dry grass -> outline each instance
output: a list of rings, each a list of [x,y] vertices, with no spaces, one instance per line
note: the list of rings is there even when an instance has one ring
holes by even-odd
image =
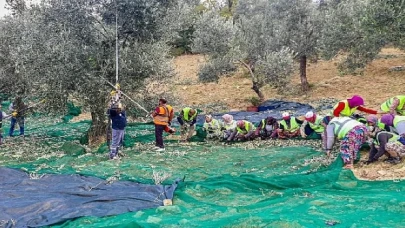
[[[70,121],[73,122],[79,122],[85,120],[91,120],[91,113],[82,113],[77,116],[73,117],[74,118]]]
[[[306,103],[329,97],[340,99],[344,99],[356,94],[363,96],[368,107],[378,109],[381,103],[391,96],[400,94],[404,94],[405,84],[405,72],[389,72],[390,67],[405,65],[405,53],[395,48],[385,48],[379,55],[379,57],[367,66],[363,75],[352,75],[340,76],[337,69],[338,59],[330,61],[320,61],[308,64],[307,73],[308,80],[311,86],[311,91],[304,95],[300,95],[295,91],[289,91],[288,95],[281,95],[273,88],[267,86],[262,90],[267,99],[282,99]],[[251,80],[245,72],[240,71],[233,75],[228,77],[222,77],[218,83],[209,83],[205,84],[199,83],[197,74],[199,68],[205,61],[203,56],[199,55],[184,55],[176,58],[174,62],[177,75],[171,84],[172,89],[177,96],[181,99],[183,104],[189,106],[198,105],[202,105],[210,103],[225,103],[230,110],[244,110],[251,104],[246,100],[257,95],[251,89]],[[395,180],[405,178],[405,164],[403,163],[396,165],[387,164],[383,162],[377,162],[377,163],[365,166],[361,164],[355,166],[354,173],[359,179],[376,180]],[[292,77],[292,84],[286,88],[298,89],[300,81],[298,73]],[[362,160],[367,160],[367,152],[363,152]]]
[[[366,105],[372,108],[376,108],[389,97],[402,93],[405,86],[405,72],[390,72],[389,68],[394,66],[405,65],[405,53],[393,48],[386,48],[380,53],[380,57],[367,66],[363,75],[352,75],[340,76],[337,67],[338,60],[328,61],[321,61],[309,64],[307,74],[308,80],[311,85],[311,91],[304,95],[294,95],[294,91],[291,91],[291,95],[281,95],[273,88],[266,86],[263,91],[267,99],[284,99],[308,103],[312,101],[327,97],[333,97],[339,99],[344,99],[349,97],[354,94],[362,95],[366,101]],[[199,68],[204,62],[204,57],[200,55],[184,55],[176,58],[174,62],[177,74],[172,83],[172,88],[176,94],[182,98],[184,104],[189,106],[222,102],[228,105],[230,109],[236,109],[243,110],[251,104],[246,100],[257,95],[251,89],[251,79],[242,71],[238,72],[233,76],[221,78],[218,83],[209,83],[205,84],[199,83],[197,73]],[[298,73],[292,77],[292,84],[289,88],[299,89],[299,77]]]
[[[405,179],[405,163],[403,162],[399,164],[395,165],[390,164],[382,161],[387,157],[384,156],[379,159],[379,161],[368,165],[366,165],[360,162],[359,164],[355,165],[355,169],[353,171],[355,175],[358,179],[367,180],[390,180],[397,181]],[[368,160],[368,152],[363,152],[360,160]]]

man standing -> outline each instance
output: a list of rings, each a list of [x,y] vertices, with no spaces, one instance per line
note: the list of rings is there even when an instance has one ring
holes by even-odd
[[[9,132],[9,136],[12,137],[16,123],[18,123],[20,130],[20,136],[24,136],[24,119],[25,111],[26,113],[28,107],[25,105],[21,98],[22,97],[16,97],[14,102],[10,105],[9,109],[11,112],[11,124]]]
[[[155,125],[155,133],[156,143],[155,145],[158,152],[166,151],[165,150],[163,139],[163,131],[167,132],[171,134],[175,132],[175,130],[170,127],[172,119],[173,119],[174,115],[173,108],[169,105],[167,105],[167,101],[163,98],[159,99],[159,105],[152,113],[153,121]]]
[[[118,151],[123,141],[125,132],[125,128],[127,124],[126,114],[121,103],[119,102],[116,104],[112,105],[108,111],[108,113],[111,119],[112,125],[112,139],[109,157],[110,159],[114,159],[118,158]]]

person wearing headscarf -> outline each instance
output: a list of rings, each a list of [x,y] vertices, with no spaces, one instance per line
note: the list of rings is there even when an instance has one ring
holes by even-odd
[[[396,132],[403,138],[405,138],[405,116],[401,116],[389,114],[384,114],[381,118],[381,123],[385,124],[387,126],[395,128]]]
[[[351,117],[357,110],[363,112],[370,114],[380,114],[377,111],[363,107],[364,103],[364,101],[362,97],[358,95],[354,95],[353,97],[339,102],[334,106],[333,111],[333,116],[338,117],[344,117],[342,116]]]
[[[315,113],[311,111],[310,111],[305,114],[305,120],[301,127],[300,132],[301,130],[301,137],[306,138],[315,139],[319,139],[321,138],[325,128],[322,124],[323,117],[319,116]]]
[[[266,119],[262,119],[258,125],[255,132],[255,136],[258,137],[259,137],[260,135],[261,139],[275,138],[277,137],[277,130],[279,127],[279,125],[276,119],[272,117],[267,117]]]
[[[335,142],[335,138],[340,139],[340,149],[341,157],[345,165],[344,167],[347,169],[353,168],[353,164],[362,145],[366,141],[367,135],[367,129],[365,125],[351,118],[347,117],[336,117],[331,120],[327,126],[326,131],[326,136],[327,138],[325,147],[327,155],[330,155],[333,146]]]
[[[206,138],[209,139],[219,139],[221,135],[221,126],[220,122],[212,117],[212,115],[205,115],[205,121],[203,125],[204,132],[205,130],[207,134]]]
[[[400,115],[404,116],[405,114],[405,95],[399,95],[390,98],[383,103],[382,102],[380,109],[384,112],[395,115]]]
[[[373,140],[370,146],[369,157],[368,161],[366,161],[366,165],[372,163],[378,160],[381,156],[386,155],[387,157],[386,162],[393,164],[398,164],[401,160],[401,156],[405,155],[405,147],[399,140],[400,137],[396,134],[391,132],[383,131],[375,125],[372,130],[368,132],[368,136]]]
[[[384,123],[381,122],[381,118],[380,120],[376,115],[368,115],[366,118],[367,124],[366,122],[366,126],[370,128],[374,128],[378,127],[378,129],[389,132],[397,133],[395,129],[394,128],[384,124]]]
[[[222,119],[223,121],[221,125],[221,129],[223,137],[224,140],[228,140],[230,136],[231,136],[234,131],[236,131],[236,122],[237,121],[233,120],[233,116],[229,114],[226,114],[222,116]]]
[[[300,135],[300,125],[304,122],[292,116],[287,112],[285,112],[282,114],[282,118],[283,118],[279,123],[280,125],[278,131],[278,138],[283,139],[287,138],[291,138],[296,137]]]
[[[242,141],[253,140],[255,137],[255,127],[251,122],[244,120],[239,120],[236,125],[236,129],[228,139],[228,141],[239,140],[237,141]]]

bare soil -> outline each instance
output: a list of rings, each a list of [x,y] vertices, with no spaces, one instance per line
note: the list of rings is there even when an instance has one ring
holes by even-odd
[[[345,99],[355,94],[363,96],[366,102],[366,106],[371,108],[378,109],[381,103],[390,97],[395,95],[404,94],[405,86],[405,71],[388,71],[392,66],[405,66],[405,52],[392,48],[384,48],[378,58],[368,65],[362,75],[349,75],[341,76],[337,68],[338,58],[331,61],[319,61],[316,63],[309,63],[307,70],[307,75],[311,90],[307,94],[302,94],[299,90],[299,78],[298,71],[292,78],[292,84],[286,87],[289,91],[285,94],[279,94],[276,89],[269,86],[263,87],[263,93],[267,99],[282,99],[306,103],[325,98]],[[203,84],[198,82],[198,70],[205,62],[204,56],[198,55],[186,55],[175,58],[174,62],[177,75],[172,82],[172,89],[177,96],[181,99],[183,104],[189,106],[211,104],[224,104],[231,110],[244,110],[251,105],[248,100],[256,95],[251,88],[252,84],[248,73],[242,69],[233,75],[222,77],[218,83],[209,83]],[[381,161],[374,164],[366,165],[360,163],[356,165],[353,171],[357,178],[367,180],[390,180],[405,179],[405,161],[397,165],[392,165]],[[367,160],[368,155],[367,151],[362,151],[362,160]]]
[[[311,90],[305,94],[301,94],[300,90],[298,71],[292,78],[292,85],[288,86],[287,94],[279,94],[276,89],[267,86],[262,89],[264,94],[267,99],[283,99],[307,103],[323,98],[330,97],[338,99],[345,99],[355,94],[358,94],[364,97],[367,106],[371,108],[378,108],[381,103],[392,96],[404,93],[405,83],[405,71],[390,72],[389,68],[396,66],[405,66],[405,52],[392,48],[386,48],[380,53],[379,58],[375,60],[366,67],[363,75],[350,75],[340,76],[337,67],[338,59],[330,61],[319,61],[316,63],[309,63],[307,70],[307,75]],[[209,83],[203,84],[198,82],[198,69],[204,64],[205,60],[203,56],[199,55],[185,55],[176,58],[174,62],[177,75],[174,79],[172,84],[172,88],[183,100],[184,105],[194,105],[212,103],[225,103],[231,109],[236,109],[245,110],[247,106],[251,105],[248,99],[257,96],[251,88],[252,83],[248,73],[242,70],[230,76],[221,78],[218,83]]]

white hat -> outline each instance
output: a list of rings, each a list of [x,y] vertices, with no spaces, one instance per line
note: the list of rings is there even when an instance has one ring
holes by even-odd
[[[285,112],[283,113],[282,114],[283,119],[285,117],[289,117],[291,115],[287,112]]]
[[[305,114],[305,118],[308,119],[312,118],[314,115],[315,114],[311,111],[310,111]]]

